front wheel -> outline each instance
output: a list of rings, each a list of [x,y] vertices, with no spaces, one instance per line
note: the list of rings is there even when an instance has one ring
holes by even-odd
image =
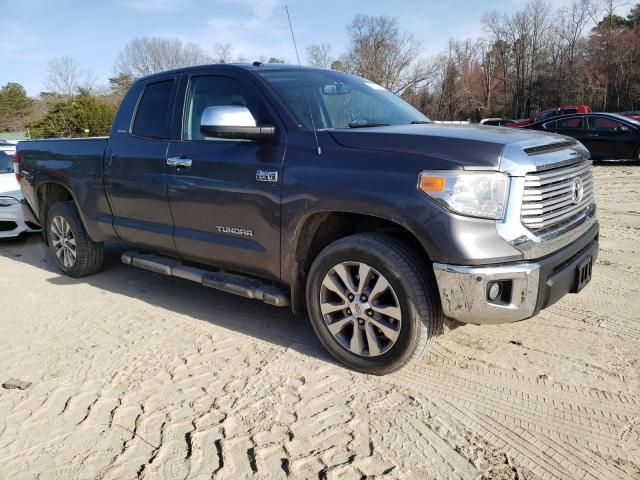
[[[62,202],[52,205],[47,214],[46,229],[49,245],[57,265],[66,275],[76,278],[83,277],[99,271],[102,267],[104,256],[104,243],[93,242],[89,237],[73,202]]]
[[[429,265],[403,243],[390,236],[381,234],[356,234],[334,242],[319,254],[312,265],[307,282],[307,303],[310,319],[314,330],[325,347],[337,360],[358,371],[379,375],[392,372],[422,356],[442,328],[442,313],[435,290],[435,279],[425,271]]]

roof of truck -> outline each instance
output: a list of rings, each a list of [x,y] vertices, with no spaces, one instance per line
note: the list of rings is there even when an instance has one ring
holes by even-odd
[[[206,64],[179,68],[160,72],[141,77],[137,80],[152,78],[158,76],[164,76],[171,74],[188,73],[214,67],[218,68],[222,67],[229,70],[238,69],[255,71],[268,69],[271,70],[292,70],[296,69],[311,70],[329,70],[313,67],[305,66],[301,66],[293,64],[269,63],[254,62],[252,63],[240,63],[218,64]]]

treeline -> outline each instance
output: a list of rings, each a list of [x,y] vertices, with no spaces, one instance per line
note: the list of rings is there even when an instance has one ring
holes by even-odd
[[[620,112],[640,108],[640,3],[633,6],[625,18],[616,14],[619,4],[614,0],[575,0],[570,6],[559,8],[547,0],[530,0],[523,8],[510,15],[494,11],[482,16],[485,37],[473,40],[450,40],[447,50],[431,59],[421,57],[421,46],[410,33],[401,31],[393,18],[359,16],[347,27],[350,40],[348,51],[333,59],[328,45],[311,45],[307,50],[311,64],[360,74],[401,95],[433,119],[444,120],[478,120],[483,117],[523,118],[531,116],[542,108],[571,104],[588,104],[595,110]]]
[[[53,58],[49,63],[48,74],[45,85],[46,91],[40,93],[38,98],[29,98],[21,85],[11,82],[0,88],[0,132],[25,132],[30,138],[99,136],[108,134],[119,103],[129,87],[136,78],[162,71],[191,65],[248,61],[243,57],[235,56],[231,45],[215,45],[214,55],[208,55],[200,46],[177,39],[152,37],[134,39],[118,54],[113,67],[115,75],[109,79],[109,86],[100,86],[92,72],[81,67],[73,58],[66,56]],[[284,63],[281,59],[274,57],[261,57],[260,61],[267,63]]]
[[[432,58],[425,58],[423,47],[410,32],[403,31],[394,18],[357,15],[347,27],[349,41],[344,51],[335,56],[328,44],[307,45],[307,63],[319,67],[336,69],[361,75],[402,96],[434,120],[478,120],[483,117],[525,118],[545,107],[572,104],[588,104],[595,110],[618,111],[640,109],[640,3],[631,8],[625,16],[619,16],[617,0],[575,0],[569,7],[557,8],[548,0],[531,0],[513,14],[489,12],[482,16],[485,37],[473,40],[450,40],[447,50]],[[106,135],[122,95],[136,78],[163,70],[190,65],[254,61],[236,53],[231,45],[215,45],[211,54],[194,44],[174,38],[135,38],[117,56],[108,86],[98,86],[94,75],[69,57],[54,58],[50,63],[46,89],[37,99],[30,99],[20,84],[10,83],[0,89],[0,131],[28,131],[31,137]],[[267,56],[256,59],[266,63],[282,63],[283,59]]]

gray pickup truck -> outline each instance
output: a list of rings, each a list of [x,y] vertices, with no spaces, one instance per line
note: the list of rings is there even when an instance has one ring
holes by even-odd
[[[589,281],[598,250],[598,227],[589,152],[577,141],[561,136],[516,129],[437,125],[392,93],[362,78],[334,71],[255,63],[251,65],[210,65],[165,72],[137,80],[123,100],[108,138],[19,142],[14,165],[24,196],[24,214],[44,227],[45,237],[61,270],[74,278],[96,273],[102,266],[104,241],[121,241],[133,247],[121,257],[124,263],[279,306],[291,306],[294,312],[307,311],[314,331],[331,354],[349,367],[374,374],[390,373],[422,355],[442,329],[444,317],[476,324],[514,322],[530,318],[568,293],[578,293]]]

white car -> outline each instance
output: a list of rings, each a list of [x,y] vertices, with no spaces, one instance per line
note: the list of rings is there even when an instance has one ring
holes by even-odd
[[[23,215],[20,203],[22,196],[16,177],[13,170],[12,158],[15,153],[15,145],[0,142],[0,238],[8,238],[15,237],[24,232],[35,232],[39,231],[39,227],[30,222],[26,222]]]

